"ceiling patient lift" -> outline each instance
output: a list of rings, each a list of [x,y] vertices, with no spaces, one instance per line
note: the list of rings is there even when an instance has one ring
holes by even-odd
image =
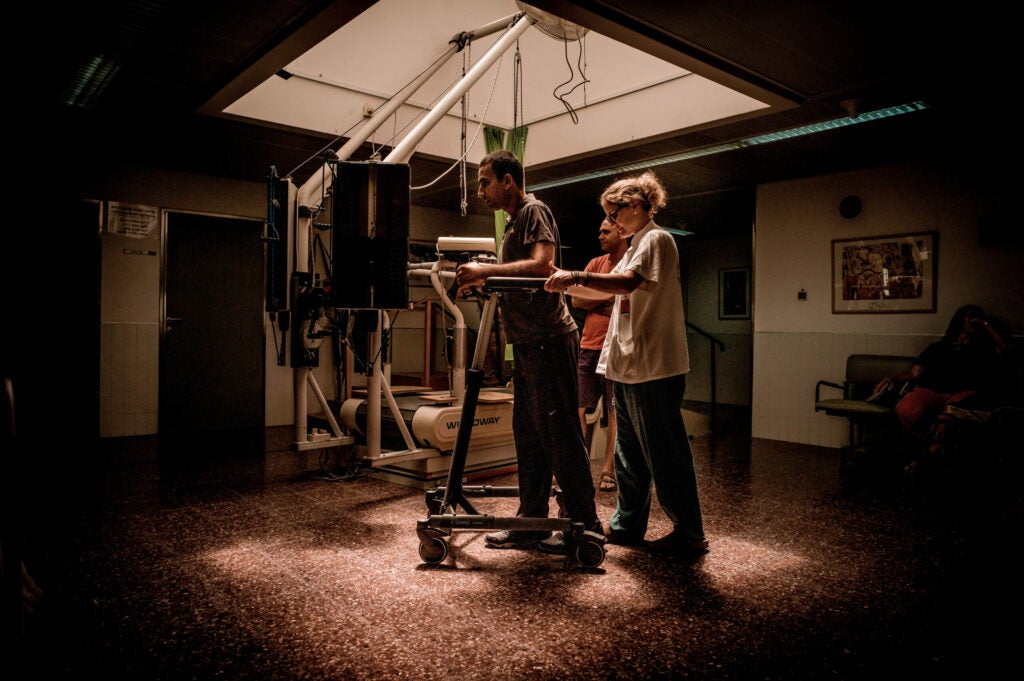
[[[284,260],[287,246],[285,236],[294,235],[294,283],[312,278],[298,254],[310,253],[310,233],[340,164],[357,167],[368,176],[357,194],[344,194],[358,213],[353,243],[367,251],[369,264],[354,280],[355,289],[370,281],[357,304],[338,299],[338,282],[334,282],[335,309],[357,309],[373,316],[368,336],[365,434],[367,459],[374,465],[392,461],[405,461],[439,455],[439,450],[417,447],[386,378],[382,334],[390,322],[384,310],[408,307],[408,278],[404,279],[405,299],[399,301],[384,280],[394,280],[393,243],[380,248],[378,229],[383,230],[385,242],[390,238],[392,212],[405,221],[403,267],[408,248],[408,195],[402,216],[391,169],[404,170],[408,193],[408,161],[417,145],[486,71],[533,25],[552,37],[577,40],[585,31],[517,1],[523,12],[454,36],[445,55],[377,109],[337,152],[326,152],[324,168],[296,191],[289,178],[278,181],[272,169],[268,236],[268,268],[272,246],[278,261]],[[421,559],[430,564],[440,563],[448,554],[447,536],[456,529],[542,529],[563,531],[578,564],[594,568],[604,560],[604,538],[565,518],[506,518],[476,514],[465,495],[516,496],[519,488],[462,487],[470,436],[476,444],[482,437],[473,423],[481,420],[477,411],[483,375],[483,366],[498,290],[542,290],[544,280],[514,280],[488,282],[472,369],[464,373],[464,345],[457,347],[452,385],[454,397],[463,401],[447,485],[428,494],[427,505],[432,515],[417,524]],[[348,158],[438,70],[447,59],[462,49],[471,39],[504,31],[491,48],[400,142],[382,162],[346,164]],[[299,450],[352,444],[355,439],[341,430],[308,365],[293,361],[295,397],[295,446]],[[307,429],[306,386],[310,386],[328,418],[332,433],[311,443]],[[406,449],[387,452],[382,451],[382,398],[387,402]],[[441,282],[437,263],[429,275],[447,308],[448,304]],[[267,311],[284,311],[279,294],[272,299],[269,281]],[[333,209],[346,202],[338,200],[347,187],[334,188]],[[289,210],[280,212],[281,218],[275,219],[280,197],[286,197]],[[469,515],[455,515],[457,505],[469,511]],[[333,223],[335,240],[339,232],[336,215]],[[423,272],[403,272],[403,277],[415,276]],[[379,223],[377,213],[385,213]]]
[[[334,155],[337,161],[345,161],[393,114],[452,56],[463,49],[470,40],[502,31],[506,31],[485,54],[412,130],[398,143],[384,160],[383,164],[405,164],[414,152],[416,146],[472,86],[535,21],[523,12],[491,23],[470,32],[462,32],[451,39],[449,49],[427,69],[394,96],[375,110],[371,116]],[[352,439],[343,433],[330,411],[310,367],[294,367],[295,406],[295,446],[299,450],[353,443]],[[386,316],[382,309],[376,309],[377,321],[369,337],[369,356],[373,361],[367,377],[367,402],[366,447],[369,460],[382,462],[381,425],[382,393],[386,399],[411,453],[407,458],[416,457],[415,447],[384,377],[381,330],[386,327]],[[332,161],[325,163],[323,172],[315,173],[298,191],[292,185],[284,190],[295,213],[285,215],[294,220],[294,234],[295,274],[302,274],[304,265],[297,255],[310,252],[309,236],[318,204],[329,188],[330,168]],[[310,442],[308,431],[307,384],[312,389],[328,417],[333,436],[321,442]],[[370,222],[367,236],[374,237],[375,224]],[[391,460],[399,457],[398,453],[390,453]],[[372,195],[375,190],[372,186],[368,191]]]

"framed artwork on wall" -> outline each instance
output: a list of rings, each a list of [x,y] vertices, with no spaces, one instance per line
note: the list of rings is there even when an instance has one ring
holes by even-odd
[[[719,269],[719,319],[750,319],[750,268],[723,268]]]
[[[832,241],[832,312],[836,314],[853,313],[897,313],[934,312],[936,308],[938,232],[924,232]]]

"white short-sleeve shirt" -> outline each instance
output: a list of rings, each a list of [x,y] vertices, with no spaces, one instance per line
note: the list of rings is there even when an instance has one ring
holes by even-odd
[[[680,277],[678,252],[673,236],[652,221],[633,235],[630,247],[612,272],[634,271],[644,279],[643,283],[629,295],[617,295],[597,370],[611,380],[632,384],[674,376],[690,371]],[[628,307],[622,304],[628,297]]]

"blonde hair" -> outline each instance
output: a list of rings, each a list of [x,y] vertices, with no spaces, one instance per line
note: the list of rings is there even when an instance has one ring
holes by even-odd
[[[662,207],[666,205],[666,193],[664,187],[652,171],[646,171],[638,176],[625,178],[615,181],[602,192],[600,201],[615,205],[630,205],[639,204],[652,216]]]

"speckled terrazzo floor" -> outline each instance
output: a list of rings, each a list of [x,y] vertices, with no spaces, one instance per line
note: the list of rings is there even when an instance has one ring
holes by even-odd
[[[34,679],[707,679],[938,679],[965,670],[976,679],[1005,662],[1019,643],[1021,594],[1015,545],[1021,537],[1018,496],[1001,486],[966,493],[945,480],[906,480],[886,465],[862,464],[858,475],[840,478],[836,450],[721,434],[693,439],[710,553],[693,563],[654,557],[642,549],[609,546],[604,563],[589,571],[537,552],[487,549],[481,532],[459,532],[447,562],[433,567],[419,560],[415,524],[427,514],[423,491],[368,477],[329,481],[318,476],[322,452],[291,452],[288,430],[270,429],[255,439],[170,445],[147,438],[107,441],[92,472],[48,501],[27,526],[25,563],[45,593],[27,620],[21,651],[23,677]],[[512,515],[513,498],[474,499],[478,511]],[[667,533],[668,523],[656,504],[648,539]],[[606,520],[614,506],[614,493],[598,493],[599,510]],[[486,481],[495,485],[515,484],[514,474]]]

